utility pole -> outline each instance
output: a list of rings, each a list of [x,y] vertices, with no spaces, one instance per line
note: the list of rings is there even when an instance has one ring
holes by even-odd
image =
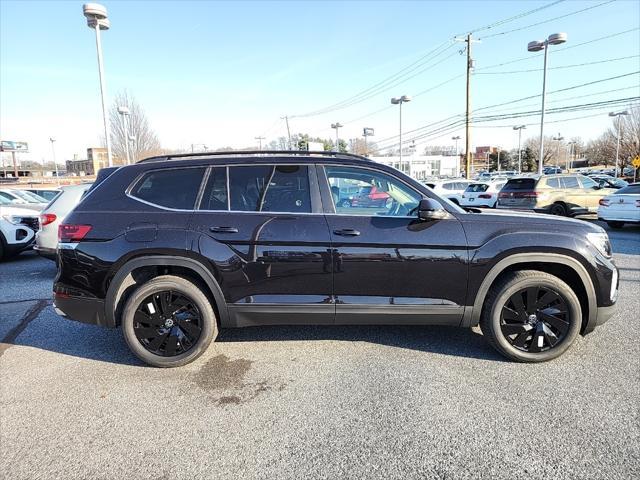
[[[281,117],[281,119],[284,119],[286,123],[287,132],[288,138],[288,147],[290,151],[291,149],[291,137],[288,119],[288,116],[283,116],[285,117]]]
[[[471,32],[463,39],[459,38],[455,38],[456,41],[464,42],[468,45],[466,46],[467,56],[467,65],[466,88],[466,107],[465,130],[465,148],[466,178],[469,179],[471,175],[471,163],[472,159],[471,146],[471,131],[470,127],[471,117],[471,74],[474,67],[474,61],[472,57],[472,43],[478,43],[480,40],[473,40]]]
[[[265,138],[264,136],[253,137],[259,141],[259,150],[262,150],[262,140],[266,139]]]

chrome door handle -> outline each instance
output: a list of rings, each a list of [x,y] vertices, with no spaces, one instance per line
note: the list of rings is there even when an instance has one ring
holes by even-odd
[[[238,228],[234,227],[224,226],[214,226],[209,228],[210,231],[216,233],[238,233]]]
[[[335,230],[332,232],[336,235],[343,236],[359,236],[360,232],[354,229],[343,229],[339,230]]]

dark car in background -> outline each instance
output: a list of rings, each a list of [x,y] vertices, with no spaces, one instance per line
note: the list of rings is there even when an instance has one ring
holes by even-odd
[[[151,366],[172,367],[187,364],[203,353],[222,328],[293,324],[335,325],[362,324],[480,326],[488,342],[507,358],[525,363],[554,359],[568,349],[579,333],[586,334],[612,316],[618,292],[618,277],[606,231],[594,224],[551,216],[479,209],[463,210],[397,170],[355,155],[327,152],[254,152],[168,155],[109,170],[59,226],[58,271],[53,288],[55,309],[59,314],[75,320],[107,327],[121,327],[130,350]],[[388,200],[364,209],[337,205],[334,187],[367,186]]]

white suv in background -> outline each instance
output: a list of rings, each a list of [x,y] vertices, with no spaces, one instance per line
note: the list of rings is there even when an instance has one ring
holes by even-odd
[[[476,182],[464,179],[452,179],[448,180],[427,181],[423,183],[430,188],[436,193],[442,197],[444,197],[459,205],[462,194],[470,184]]]
[[[35,233],[39,227],[39,222],[37,213],[32,210],[18,207],[2,197],[0,197],[0,260],[19,253],[24,250],[28,249],[33,244],[35,237]]]

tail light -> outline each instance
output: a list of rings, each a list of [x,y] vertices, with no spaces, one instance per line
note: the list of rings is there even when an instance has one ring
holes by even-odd
[[[608,207],[610,203],[611,202],[607,199],[603,199],[605,198],[599,200],[599,205],[604,207]]]
[[[58,217],[54,214],[50,213],[40,214],[40,220],[41,226],[45,226],[54,222],[57,218]]]
[[[479,198],[486,199],[490,199],[492,198],[490,194],[481,194],[477,197]]]
[[[89,232],[93,227],[89,225],[77,225],[61,224],[58,228],[58,240],[61,242],[77,242],[82,240]]]

